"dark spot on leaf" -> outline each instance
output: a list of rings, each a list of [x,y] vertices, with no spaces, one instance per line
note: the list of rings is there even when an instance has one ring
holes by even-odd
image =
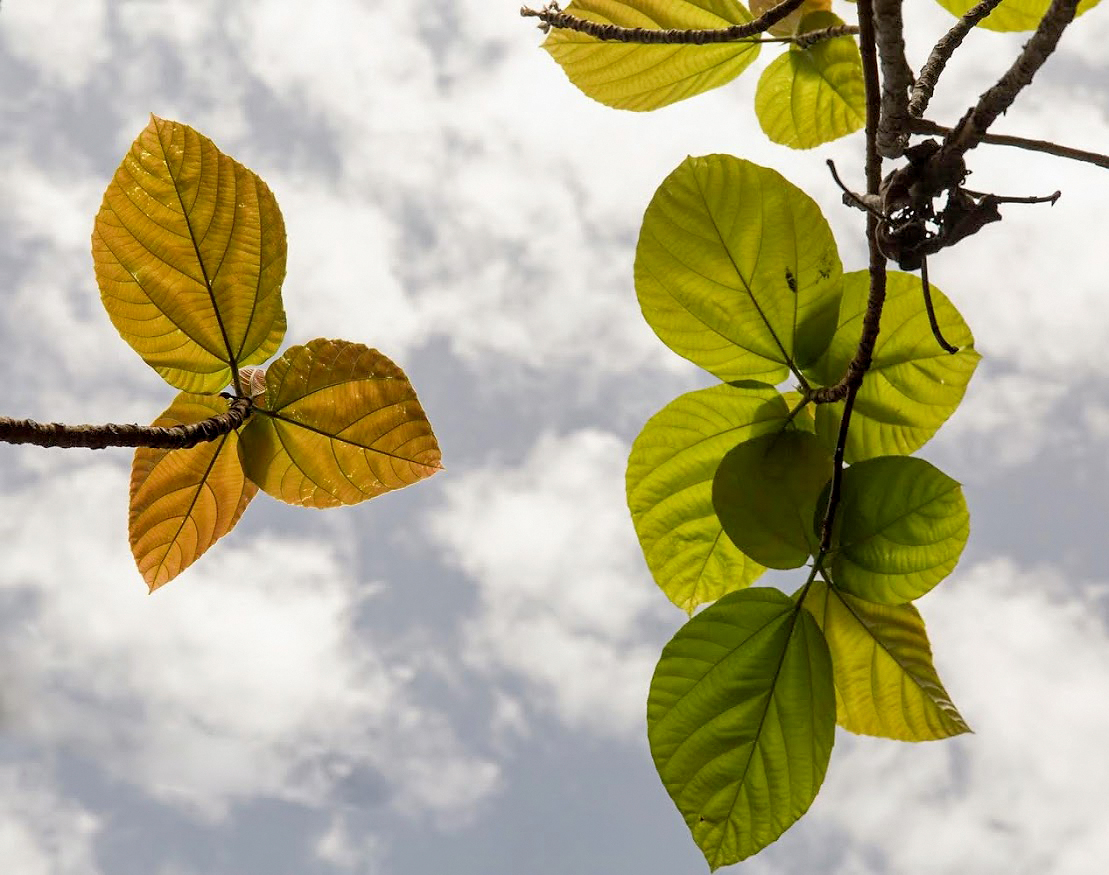
[[[791,292],[796,295],[797,293],[797,289],[796,278],[790,269],[786,266],[785,271],[785,276],[786,282]]]

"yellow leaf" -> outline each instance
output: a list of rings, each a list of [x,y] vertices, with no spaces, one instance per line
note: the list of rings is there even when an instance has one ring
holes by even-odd
[[[790,36],[796,34],[802,19],[806,14],[816,11],[831,11],[831,0],[805,0],[800,7],[769,28],[770,33],[777,36]],[[764,14],[774,7],[780,4],[783,0],[750,0],[749,7],[752,16],[756,18]]]
[[[266,369],[266,393],[242,434],[242,459],[248,477],[267,493],[289,503],[320,508],[359,502],[424,479],[441,470],[441,451],[413,388],[402,370],[377,350],[346,341],[317,339],[304,346],[293,347]]]
[[[95,269],[103,303],[120,335],[171,385],[190,392],[213,393],[228,385],[240,366],[262,362],[275,353],[286,331],[280,288],[285,274],[286,242],[283,220],[272,193],[258,176],[220,151],[208,139],[186,125],[153,117],[132,145],[108,187],[94,225],[92,244]]]
[[[238,455],[238,433],[232,432],[213,441],[201,443],[191,448],[174,450],[138,448],[134,456],[130,488],[130,543],[138,566],[151,591],[174,578],[232,529],[257,491],[257,487],[246,479]],[[181,393],[153,425],[169,427],[195,423],[227,411],[227,402],[219,397]]]

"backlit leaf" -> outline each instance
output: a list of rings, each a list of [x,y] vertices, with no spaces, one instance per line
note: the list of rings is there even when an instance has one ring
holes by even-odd
[[[969,535],[969,513],[959,484],[923,459],[903,456],[873,458],[851,466],[844,471],[841,497],[833,535],[833,550],[829,566],[832,581],[843,590],[872,602],[897,605],[920,597],[948,575],[955,568]]]
[[[724,531],[744,554],[769,568],[786,569],[802,566],[818,550],[813,524],[819,498],[833,471],[832,455],[813,434],[802,431],[788,430],[747,440],[726,454],[718,469],[712,485],[712,502]]]
[[[272,193],[259,177],[217,149],[211,141],[186,125],[153,117],[128,152],[107,189],[95,222],[92,240],[94,264],[104,306],[121,336],[171,385],[192,392],[215,392],[230,384],[237,367],[264,361],[276,352],[286,329],[280,289],[285,273],[286,247],[284,224]]]
[[[758,56],[759,45],[751,41],[700,45],[638,44],[599,40],[585,34],[564,29],[553,29],[543,45],[575,85],[590,97],[611,107],[638,111],[653,110],[722,85],[734,79]],[[582,19],[626,27],[656,29],[716,29],[744,23],[752,19],[744,7],[732,0],[576,0],[564,10]]]
[[[1004,0],[983,20],[976,26],[998,31],[1023,31],[1035,29],[1050,5],[1051,0]],[[979,0],[936,0],[947,10],[960,17],[979,2]],[[1098,4],[1101,0],[1083,0],[1077,6],[1077,15],[1081,14]]]
[[[887,279],[887,295],[873,361],[856,399],[846,447],[846,460],[851,463],[874,456],[909,454],[921,447],[958,407],[979,360],[969,328],[951,302],[933,285],[931,293],[939,326],[945,338],[961,349],[953,356],[940,347],[931,332],[919,277],[891,270]],[[840,380],[856,351],[869,291],[869,272],[859,271],[844,275],[839,325],[823,359],[807,374],[816,382],[829,386]],[[844,403],[820,404],[816,412],[817,433],[830,448],[835,446]]]
[[[913,604],[886,606],[863,601],[816,579],[805,596],[804,607],[811,612],[823,632],[831,654],[836,692],[837,724],[852,732],[906,741],[942,739],[971,731],[949,698],[935,670],[923,620]]]
[[[627,469],[627,501],[644,555],[656,582],[676,605],[691,613],[701,603],[714,601],[725,593],[749,585],[765,568],[741,553],[724,533],[712,504],[712,480],[723,458],[738,442],[782,428],[788,412],[784,398],[772,387],[724,384],[682,395],[666,406],[648,421],[632,446]]]
[[[200,443],[191,448],[173,450],[138,448],[134,456],[131,475],[129,532],[131,547],[139,569],[151,591],[174,578],[232,529],[257,491],[257,487],[246,479],[238,454],[239,434],[231,432],[213,441]],[[155,420],[153,425],[169,427],[191,424],[228,412],[228,401],[217,396],[180,393],[168,409]]]
[[[441,470],[439,446],[415,392],[402,370],[377,350],[345,341],[317,339],[306,345],[292,347],[266,369],[266,392],[242,434],[242,458],[248,477],[267,493],[287,503],[321,508],[354,503],[415,483]]]
[[[774,142],[798,149],[808,149],[844,136],[862,128],[865,122],[865,92],[860,54],[854,36],[843,36],[820,42],[806,50],[791,46],[767,67],[760,78],[755,98],[755,110],[764,133]],[[834,16],[827,14],[828,26],[842,22]]]
[[[815,11],[829,11],[831,6],[831,0],[806,0],[799,7],[769,29],[769,33],[778,36],[789,36],[799,32],[803,17]],[[750,0],[748,7],[753,17],[761,16],[779,4],[782,0]],[[804,28],[805,32],[811,28]]]
[[[754,379],[776,385],[787,378],[791,361],[800,367],[813,363],[825,349],[834,331],[842,269],[834,237],[818,207],[809,197],[772,170],[725,154],[687,159],[665,179],[648,206],[641,229],[635,261],[635,285],[645,319],[668,347],[724,380]]]
[[[835,698],[828,648],[812,616],[777,589],[753,588],[729,594],[688,621],[666,645],[652,679],[648,702],[648,737],[654,761],[663,782],[712,869],[746,859],[774,841],[808,809],[823,780],[834,740]]]

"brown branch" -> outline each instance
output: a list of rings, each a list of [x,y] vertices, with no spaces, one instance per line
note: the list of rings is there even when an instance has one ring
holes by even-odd
[[[1089,163],[1109,169],[1109,155],[1102,154],[1073,148],[1046,141],[1008,135],[992,134],[987,133],[979,139],[982,144],[1009,146]],[[910,121],[911,133],[947,135],[952,133],[953,129],[925,119],[914,119]]]
[[[1030,40],[1026,43],[1017,59],[996,84],[982,94],[977,104],[967,112],[944,142],[943,150],[944,156],[959,156],[980,144],[995,119],[1009,108],[1021,90],[1031,82],[1035,74],[1054,51],[1063,32],[1073,19],[1079,0],[1052,0],[1051,4]]]
[[[551,2],[541,10],[534,10],[525,6],[520,9],[521,17],[534,17],[540,20],[540,28],[546,31],[552,28],[577,31],[600,40],[628,43],[655,44],[690,44],[701,45],[715,43],[740,42],[765,31],[801,6],[804,0],[784,0],[758,18],[746,23],[718,29],[688,29],[630,28],[583,19],[562,11],[557,2]]]
[[[812,31],[793,36],[764,41],[780,41],[791,42],[802,50],[807,49],[823,41],[843,36],[856,35],[860,32],[858,27],[853,25],[838,25]]]
[[[108,447],[143,447],[165,449],[180,449],[192,447],[202,442],[212,441],[242,426],[250,416],[252,409],[252,400],[243,396],[233,399],[227,412],[193,424],[168,427],[142,426],[134,424],[66,425],[59,423],[40,423],[30,420],[16,420],[0,416],[0,441],[16,444],[30,444],[47,447],[102,449]]]
[[[877,133],[877,147],[880,154],[889,158],[901,157],[908,142],[907,124],[909,117],[908,105],[909,91],[913,83],[913,74],[906,60],[901,9],[903,0],[873,0],[875,38],[880,59],[882,80],[881,116]]]
[[[911,117],[921,118],[933,94],[938,80],[953,52],[959,47],[970,30],[991,13],[1002,0],[983,0],[969,10],[934,47],[923,67],[913,88],[908,108]]]

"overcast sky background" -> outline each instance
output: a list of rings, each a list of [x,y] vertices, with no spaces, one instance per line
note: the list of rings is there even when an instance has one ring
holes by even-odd
[[[88,248],[93,219],[113,171],[151,113],[193,125],[269,182],[288,228],[287,345],[322,336],[361,341],[390,355],[409,373],[442,443],[446,473],[364,505],[319,513],[257,497],[234,532],[178,579],[149,598],[126,545],[129,452],[0,447],[0,862],[17,875],[270,875],[350,872],[377,875],[686,875],[707,869],[649,762],[643,702],[659,649],[685,619],[650,581],[623,502],[625,456],[643,421],[678,394],[712,380],[661,346],[639,315],[630,275],[639,221],[656,186],[686,155],[726,151],[776,168],[818,200],[838,236],[846,271],[865,267],[858,213],[843,208],[823,159],[861,186],[861,135],[802,154],[767,143],[751,111],[754,86],[773,49],[734,84],[650,115],[612,111],[582,96],[538,46],[542,35],[517,16],[519,1],[289,0],[4,0],[0,12],[0,332],[5,373],[0,414],[75,422],[152,421],[175,394],[118,338],[100,304]],[[1055,208],[1006,206],[1004,219],[931,263],[932,280],[962,309],[984,358],[961,409],[922,454],[966,485],[973,534],[957,572],[922,601],[941,677],[976,734],[917,746],[839,734],[825,785],[806,818],[741,871],[756,873],[1093,875],[1109,860],[1109,573],[1103,568],[1109,507],[1109,301],[1105,240],[1109,172],[1089,166],[990,147],[972,153],[973,188],[1015,195],[1064,193]],[[997,129],[1109,152],[1109,11],[1094,9]],[[1023,37],[974,34],[949,68],[929,115],[948,124],[1009,65]],[[914,68],[952,19],[935,3],[905,4]]]

